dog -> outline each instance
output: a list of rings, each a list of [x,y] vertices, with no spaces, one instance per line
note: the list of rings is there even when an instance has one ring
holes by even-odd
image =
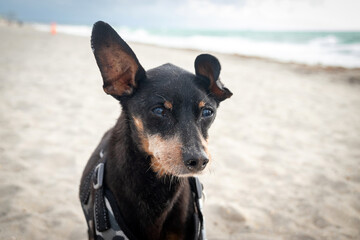
[[[89,239],[142,239],[146,240],[161,239],[205,239],[204,224],[201,208],[202,187],[195,175],[202,172],[211,159],[207,143],[209,126],[213,123],[219,103],[233,95],[220,81],[219,76],[221,67],[217,58],[208,54],[200,54],[195,61],[195,75],[172,64],[167,64],[145,71],[132,50],[109,24],[99,21],[93,25],[91,40],[92,49],[103,80],[103,90],[119,101],[122,108],[120,116],[114,127],[107,131],[85,167],[80,183],[80,199],[85,216],[87,220]]]

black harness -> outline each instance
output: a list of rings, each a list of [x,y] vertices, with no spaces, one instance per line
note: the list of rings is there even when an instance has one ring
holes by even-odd
[[[86,177],[80,186],[80,198],[82,207],[88,226],[89,236],[94,236],[94,239],[99,240],[137,240],[126,226],[112,193],[104,184],[104,179],[106,159],[103,150],[101,150],[99,163]],[[193,216],[195,224],[195,240],[206,240],[205,227],[205,223],[202,211],[202,201],[203,189],[202,185],[197,177],[189,177],[190,188],[192,193],[195,211]]]

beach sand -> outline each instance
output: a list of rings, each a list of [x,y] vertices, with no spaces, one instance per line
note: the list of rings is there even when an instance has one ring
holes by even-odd
[[[360,69],[328,68],[276,62],[262,59],[220,54],[216,54],[222,65],[221,79],[234,94],[232,98],[220,104],[217,118],[210,131],[210,147],[213,159],[208,171],[201,176],[206,192],[205,212],[208,239],[287,240],[338,239],[360,239]],[[48,33],[35,31],[29,26],[17,27],[0,24],[0,239],[86,239],[86,224],[78,198],[78,189],[81,173],[90,155],[107,129],[113,126],[120,112],[119,103],[103,92],[101,77],[90,47],[89,38],[58,34],[53,36]],[[193,72],[193,62],[199,51],[173,49],[130,43],[142,65],[147,69],[169,62]]]

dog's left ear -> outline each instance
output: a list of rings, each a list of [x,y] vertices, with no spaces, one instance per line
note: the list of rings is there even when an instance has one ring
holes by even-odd
[[[208,79],[209,80],[208,85],[208,89],[209,91],[219,102],[231,97],[233,95],[231,91],[222,84],[219,78],[221,67],[219,62],[217,58],[209,54],[200,54],[195,60],[195,71],[197,76],[204,77]]]
[[[145,75],[145,71],[139,62],[135,54],[127,44],[116,32],[111,26],[104,22],[100,21],[94,24],[91,39],[91,45],[103,79],[103,88],[106,93],[111,95],[116,98],[132,94],[137,85],[138,81],[146,77]]]

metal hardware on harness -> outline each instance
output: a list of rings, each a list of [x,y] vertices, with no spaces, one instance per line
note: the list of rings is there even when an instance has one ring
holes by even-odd
[[[99,153],[100,158],[103,158],[104,154],[104,150],[102,148],[101,151]]]
[[[104,163],[100,163],[95,167],[94,172],[94,181],[93,185],[94,189],[98,189],[103,186],[104,169]],[[104,150],[102,148],[99,153],[100,158],[103,158],[104,154]]]
[[[94,171],[94,179],[93,188],[96,189],[100,189],[98,188],[102,187],[103,183],[104,169],[104,163],[99,163],[96,167]]]

